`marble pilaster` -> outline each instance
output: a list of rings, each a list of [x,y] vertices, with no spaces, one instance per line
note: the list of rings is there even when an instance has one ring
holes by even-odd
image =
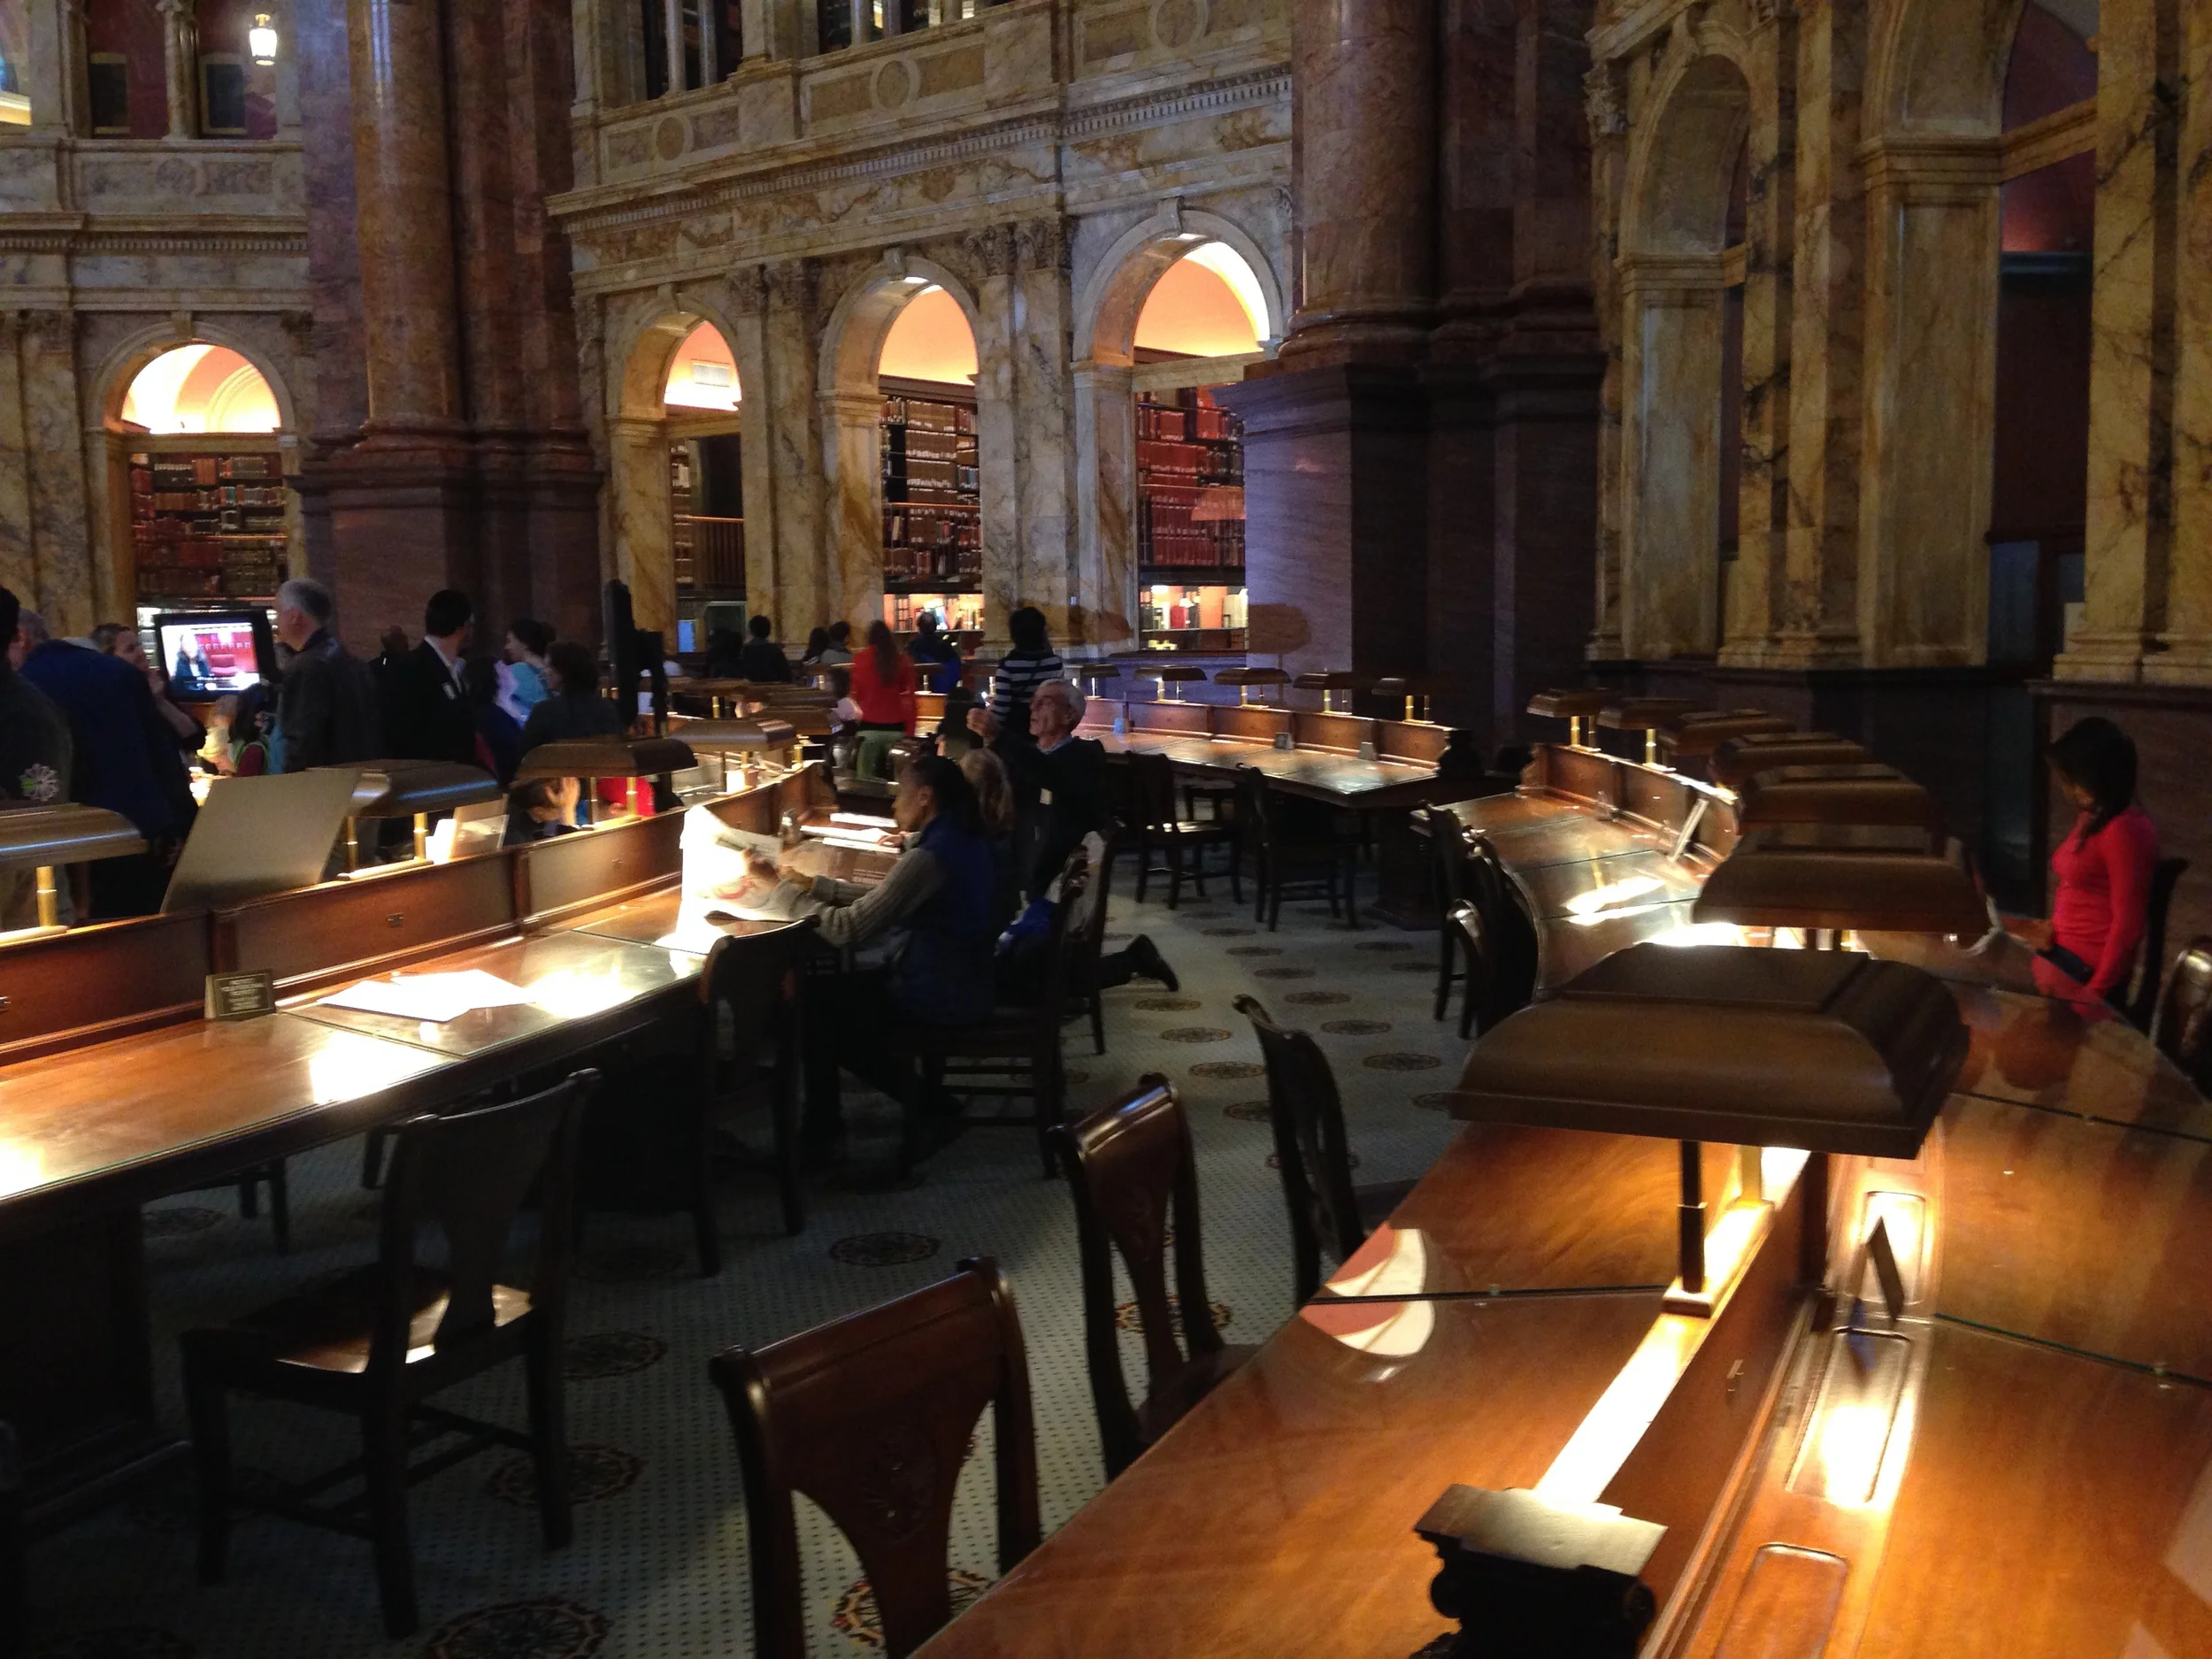
[[[1077,585],[1071,331],[1068,227],[1057,216],[1017,224],[1012,349],[1017,423],[1012,450],[1018,499],[1020,599],[1044,610],[1056,641],[1077,649],[1097,642],[1096,633],[1084,618]]]
[[[2212,684],[2212,15],[2203,4],[2179,6],[2181,107],[2175,158],[2174,238],[2179,251],[2173,275],[2170,573],[2161,652],[2144,660],[2144,679],[2167,683]]]
[[[816,268],[811,261],[789,261],[766,267],[761,326],[765,373],[761,395],[769,433],[768,462],[772,518],[772,538],[776,602],[786,612],[781,620],[785,635],[803,640],[807,629],[832,619],[838,599],[824,581],[823,552],[826,495],[820,435],[815,415],[818,368]],[[754,537],[749,523],[749,586]]]
[[[0,312],[0,582],[28,604],[38,591],[38,572],[31,491],[25,352],[27,319],[17,312]]]
[[[882,396],[873,388],[830,394],[820,399],[829,507],[823,588],[829,609],[823,613],[823,620],[847,619],[859,631],[881,614],[883,576]]]
[[[1598,389],[1595,439],[1597,481],[1591,634],[1585,654],[1593,660],[1613,661],[1624,658],[1622,520],[1626,475],[1622,448],[1624,379],[1618,227],[1625,196],[1628,142],[1626,69],[1612,62],[1600,61],[1585,75],[1585,102],[1591,150],[1592,211],[1594,224],[1591,257],[1593,300],[1601,320],[1602,369]]]
[[[36,463],[29,467],[29,493],[36,586],[18,596],[44,613],[56,635],[83,632],[101,618],[93,614],[103,594],[86,552],[92,541],[90,483],[84,468],[84,416],[81,400],[81,368],[73,318],[58,311],[34,311],[22,331],[19,359],[26,442]]]
[[[2162,131],[2171,119],[2163,79],[2160,23],[2174,0],[2109,0],[2108,27],[2101,24],[2097,104],[2097,191],[2093,230],[2091,340],[2091,413],[2085,512],[2084,612],[2054,672],[2067,679],[2135,680],[2144,672],[2145,655],[2163,621],[2173,525],[2163,478],[2171,458],[2175,389],[2170,351],[2159,347],[2160,313],[2173,261],[2172,180],[2160,155]]]
[[[1023,419],[1018,402],[1018,291],[1015,277],[1015,235],[1012,225],[996,225],[973,231],[963,239],[963,250],[974,280],[978,371],[975,385],[985,632],[992,645],[1010,642],[1006,631],[1006,616],[1021,602],[1023,566],[1020,498],[1018,484]]]
[[[1869,242],[1866,277],[1863,448],[1861,472],[1859,618],[1863,658],[1870,666],[1965,666],[1985,657],[1991,488],[1998,273],[1998,148],[1993,137],[1943,137],[1878,140],[1866,162]]]
[[[671,630],[675,619],[672,523],[669,496],[669,442],[662,421],[625,415],[610,423],[608,493],[612,508],[617,578],[629,587],[635,624],[641,628]]]
[[[1778,628],[1769,665],[1809,668],[1848,661],[1855,657],[1863,304],[1866,227],[1864,191],[1855,152],[1860,141],[1867,19],[1863,10],[1819,5],[1806,11],[1796,27],[1795,119],[1785,518],[1782,522]]]
[[[29,100],[32,129],[48,135],[81,133],[86,127],[82,107],[86,60],[84,0],[37,0],[28,7],[31,45],[25,89]]]
[[[1634,256],[1624,262],[1621,460],[1622,641],[1624,655],[1640,660],[1709,653],[1716,646],[1718,598],[1720,398],[1717,374],[1722,357],[1723,292],[1719,255]]]
[[[1078,565],[1075,595],[1085,617],[1087,640],[1107,650],[1133,648],[1139,636],[1138,550],[1132,511],[1136,497],[1134,396],[1132,371],[1125,365],[1090,363],[1074,370],[1073,390],[1077,453],[1094,458],[1094,464],[1077,469]]]
[[[197,135],[196,69],[197,53],[196,29],[193,0],[157,0],[164,49],[164,78],[168,138],[173,141],[188,140]]]

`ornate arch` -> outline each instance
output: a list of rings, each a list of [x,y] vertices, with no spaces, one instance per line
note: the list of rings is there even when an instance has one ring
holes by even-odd
[[[280,432],[296,436],[300,431],[296,407],[288,382],[259,342],[221,323],[193,318],[189,333],[180,334],[173,319],[148,324],[113,345],[95,370],[91,381],[97,389],[96,427],[110,432],[119,431],[122,407],[133,380],[146,365],[169,350],[193,344],[213,344],[236,352],[264,377],[277,404]]]
[[[1865,104],[1867,136],[1921,135],[1994,136],[2001,131],[2004,89],[2011,50],[2026,0],[1895,0],[1878,21],[1870,51]]]
[[[933,284],[948,292],[960,307],[980,353],[983,331],[975,294],[958,274],[933,260],[895,247],[864,270],[838,300],[825,327],[820,358],[818,391],[826,398],[841,391],[875,390],[883,344],[897,316],[923,288]]]
[[[1134,331],[1144,303],[1162,273],[1180,257],[1193,240],[1218,241],[1236,251],[1251,270],[1261,289],[1267,314],[1263,347],[1271,347],[1288,332],[1282,283],[1271,260],[1242,225],[1211,212],[1186,210],[1171,200],[1156,214],[1125,232],[1098,259],[1076,301],[1073,332],[1075,361],[1126,365],[1133,360]]]
[[[1738,150],[1749,133],[1754,87],[1734,37],[1708,30],[1695,55],[1684,57],[1649,96],[1631,145],[1620,241],[1623,255],[1710,255],[1723,250],[1729,181]],[[1710,193],[1684,188],[1693,180],[1716,180]]]
[[[611,413],[620,419],[658,419],[664,409],[663,397],[671,365],[681,343],[702,322],[712,326],[735,359],[740,334],[718,308],[703,305],[689,296],[664,295],[650,308],[637,314],[623,334],[618,372],[610,378],[615,404]],[[745,387],[741,374],[738,392],[741,407]]]

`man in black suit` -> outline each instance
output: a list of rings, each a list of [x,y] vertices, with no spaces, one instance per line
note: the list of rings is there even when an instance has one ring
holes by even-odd
[[[290,772],[381,757],[377,687],[372,670],[348,651],[332,631],[335,603],[328,588],[312,579],[295,578],[278,589],[277,635],[294,655],[282,681],[280,724],[284,734],[284,765]]]
[[[432,595],[426,608],[423,641],[396,664],[389,678],[385,726],[388,748],[394,757],[479,764],[474,719],[463,653],[468,640],[473,609],[468,597],[456,590],[442,589]]]

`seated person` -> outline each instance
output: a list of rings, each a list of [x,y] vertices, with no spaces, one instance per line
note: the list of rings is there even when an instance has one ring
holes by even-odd
[[[966,716],[971,731],[999,755],[1015,787],[1017,803],[1016,846],[1025,894],[1033,900],[1057,879],[1068,858],[1087,834],[1105,829],[1110,818],[1105,789],[1103,745],[1075,735],[1087,700],[1065,680],[1050,680],[1036,685],[1025,706],[1028,742],[1003,726],[991,710],[978,706]]]
[[[880,883],[867,887],[826,877],[809,878],[805,894],[821,905],[813,918],[824,941],[835,948],[857,950],[889,940],[883,959],[841,976],[832,995],[834,1006],[809,1020],[810,1033],[838,1064],[896,1099],[918,1081],[929,1139],[939,1146],[959,1133],[960,1102],[941,1086],[910,1078],[897,1066],[885,1037],[896,1022],[958,1025],[985,1019],[995,1007],[993,967],[998,880],[989,838],[979,817],[973,791],[957,764],[941,757],[925,754],[904,769],[893,812],[905,837],[905,848]],[[810,1155],[818,1160],[833,1150],[843,1125],[810,1101],[803,1134]],[[805,878],[800,864],[788,853],[776,868],[787,883]]]
[[[999,940],[996,956],[997,991],[1001,1001],[1017,1005],[1035,1002],[1042,979],[1042,957],[1055,910],[1058,904],[1061,882],[1056,879],[1041,897],[1027,907]],[[1137,978],[1153,979],[1171,993],[1179,991],[1179,979],[1148,936],[1140,934],[1121,950],[1099,956],[1094,976],[1071,972],[1066,989],[1071,997],[1124,985]],[[1105,839],[1094,832],[1081,843],[1092,880],[1095,882],[1105,851]]]
[[[573,818],[580,794],[580,781],[572,778],[540,779],[516,787],[510,795],[507,824],[502,844],[510,846],[547,840],[575,830]]]
[[[998,883],[997,914],[1001,929],[1012,921],[1021,908],[1014,856],[1013,833],[1016,818],[1012,786],[1002,763],[993,750],[979,747],[969,749],[959,760],[960,768],[976,795],[979,818],[991,841]]]
[[[2131,740],[2108,719],[2092,716],[2076,723],[2049,747],[2048,755],[2060,790],[2079,816],[2051,856],[2055,895],[2048,921],[2016,923],[2014,930],[2039,950],[2032,970],[2039,991],[2087,1008],[2124,1005],[2147,924],[2150,889],[2158,860],[2157,831],[2136,799],[2137,755]]]
[[[628,727],[619,706],[600,695],[600,673],[596,657],[589,648],[575,641],[555,643],[547,654],[547,695],[530,709],[520,735],[520,753],[524,757],[543,742],[624,735]]]

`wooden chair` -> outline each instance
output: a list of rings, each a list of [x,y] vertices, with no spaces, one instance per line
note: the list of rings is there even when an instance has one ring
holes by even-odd
[[[1118,1474],[1258,1349],[1225,1346],[1215,1325],[1204,1281],[1195,1164],[1187,1122],[1172,1088],[1158,1075],[1147,1075],[1123,1102],[1054,1132],[1053,1140],[1073,1195],[1081,1269],[1087,1360],[1109,1479]],[[1142,1404],[1132,1404],[1121,1365],[1112,1256],[1118,1252],[1133,1288],[1146,1356],[1148,1385]],[[1166,1279],[1167,1229],[1171,1211],[1177,1294],[1171,1306]]]
[[[1103,1018],[1102,992],[1097,981],[1107,919],[1111,877],[1122,839],[1118,825],[1110,826],[1103,838],[1104,847],[1085,898],[1085,914],[1071,923],[1068,984],[1074,988],[1077,1006],[1068,1010],[1064,1018],[1074,1020],[1087,1012],[1097,1055],[1107,1051]]]
[[[1487,1017],[1477,1009],[1483,1028],[1532,1001],[1540,968],[1539,941],[1534,923],[1494,846],[1484,836],[1471,836],[1466,869],[1468,899],[1479,913],[1487,955],[1485,964],[1490,982],[1486,989]],[[1463,1036],[1468,1025],[1463,1018]]]
[[[2179,879],[2190,865],[2188,859],[2165,856],[2157,862],[2147,897],[2145,935],[2139,954],[2139,965],[2134,990],[2125,1010],[2127,1019],[2140,1031],[2148,1033],[2158,1006],[2162,972],[2165,965],[2165,940],[2171,898]]]
[[[226,1327],[185,1332],[180,1343],[199,1487],[199,1569],[204,1583],[223,1578],[233,1505],[242,1503],[373,1541],[387,1630],[396,1639],[419,1623],[404,1499],[406,1486],[496,1443],[532,1453],[545,1546],[560,1548],[572,1535],[562,1395],[562,1349],[577,1142],[583,1100],[597,1078],[588,1071],[517,1102],[448,1116],[421,1116],[398,1126],[382,1202],[379,1260],[326,1287],[279,1302]],[[235,1389],[356,1415],[363,1434],[364,1457],[269,1499],[247,1500],[232,1490],[227,1394]],[[432,1407],[427,1397],[518,1356],[526,1361],[530,1431],[526,1434]],[[498,1282],[503,1256],[520,1210],[534,1190],[538,1202],[534,1267],[527,1290]],[[427,1221],[443,1232],[448,1265],[433,1269],[419,1261],[418,1236]],[[410,1451],[447,1433],[467,1439],[411,1467]],[[359,1475],[365,1493],[333,1504],[311,1501]]]
[[[1501,1005],[1498,991],[1499,981],[1490,933],[1478,906],[1463,901],[1447,916],[1445,926],[1456,939],[1467,966],[1463,985],[1459,1034],[1463,1041],[1489,1030],[1509,1011]]]
[[[1185,853],[1190,854],[1190,874],[1202,898],[1205,896],[1204,852],[1209,846],[1226,848],[1233,902],[1241,902],[1241,885],[1238,867],[1238,823],[1218,819],[1198,820],[1180,815],[1173,762],[1164,755],[1132,752],[1126,757],[1134,816],[1133,835],[1139,856],[1137,901],[1144,901],[1150,875],[1158,872],[1170,877],[1169,908],[1177,909],[1185,872]],[[1167,859],[1164,866],[1153,864],[1157,856]]]
[[[1233,1004],[1250,1022],[1259,1041],[1266,1067],[1271,1120],[1292,1232],[1294,1301],[1302,1305],[1317,1295],[1321,1282],[1320,1255],[1325,1245],[1340,1264],[1348,1259],[1413,1187],[1413,1180],[1354,1186],[1341,1102],[1328,1059],[1309,1033],[1279,1027],[1258,999],[1244,995]]]
[[[723,937],[714,945],[702,975],[696,1156],[692,1161],[694,1226],[702,1276],[715,1276],[721,1265],[714,1172],[717,1121],[727,1110],[765,1107],[772,1125],[772,1156],[787,1233],[796,1236],[806,1225],[800,1171],[798,975],[803,934],[796,927],[755,934]]]
[[[1024,1341],[1010,1286],[993,1259],[963,1260],[955,1276],[895,1301],[752,1350],[733,1346],[710,1361],[710,1376],[724,1395],[738,1445],[748,1515],[756,1655],[760,1659],[805,1659],[806,1605],[793,1496],[802,1493],[823,1509],[853,1545],[874,1594],[890,1659],[910,1655],[952,1619],[948,1556],[951,1512],[966,1445],[987,1404],[993,1408],[999,1567],[1009,1571],[1039,1545],[1041,1528],[1033,1415]]]
[[[1446,808],[1432,806],[1421,810],[1430,844],[1432,885],[1440,916],[1438,976],[1434,990],[1432,1018],[1443,1019],[1449,1004],[1452,987],[1464,979],[1464,971],[1460,965],[1458,935],[1449,918],[1466,898],[1466,872],[1467,841],[1463,826],[1455,815]]]
[[[929,1077],[961,1096],[1026,1097],[1034,1103],[1031,1116],[971,1120],[982,1126],[1034,1126],[1045,1179],[1056,1172],[1048,1133],[1064,1119],[1065,1082],[1062,1041],[1077,922],[1086,915],[1089,874],[1087,856],[1079,847],[1062,872],[1060,902],[1055,905],[1037,974],[1037,996],[1029,1003],[1002,1006],[985,1020],[960,1025],[903,1021],[888,1034],[891,1049],[905,1074]],[[919,1160],[922,1118],[917,1099],[910,1094],[903,1103],[903,1133],[899,1172],[903,1178]]]
[[[2199,935],[2177,956],[2165,979],[2165,987],[2153,1034],[2155,1046],[2194,1082],[2200,1092],[2212,1094],[2212,937]]]
[[[288,1254],[290,1240],[288,1175],[285,1159],[278,1159],[244,1170],[235,1179],[186,1191],[214,1191],[235,1187],[241,1218],[251,1221],[260,1215],[260,1188],[265,1185],[268,1190],[268,1208],[273,1241],[280,1254]]]
[[[1256,920],[1264,920],[1271,932],[1277,930],[1281,905],[1285,898],[1326,897],[1332,917],[1342,915],[1356,926],[1354,871],[1359,841],[1317,829],[1302,833],[1283,822],[1272,802],[1264,774],[1249,766],[1238,767],[1238,815],[1244,834],[1244,845],[1254,859]]]

